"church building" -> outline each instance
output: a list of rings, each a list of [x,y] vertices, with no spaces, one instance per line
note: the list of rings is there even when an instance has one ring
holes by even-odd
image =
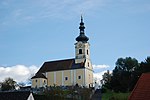
[[[81,15],[81,20],[79,28],[80,32],[78,37],[76,38],[75,49],[75,58],[71,59],[65,59],[53,61],[44,62],[44,63],[35,75],[31,78],[32,80],[32,88],[36,88],[48,86],[70,86],[78,84],[79,86],[92,87],[93,85],[93,69],[90,57],[90,45],[88,41],[89,39],[85,34],[84,30],[85,28],[82,16]]]

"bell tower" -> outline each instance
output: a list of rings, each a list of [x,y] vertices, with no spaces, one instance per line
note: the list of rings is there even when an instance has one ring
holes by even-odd
[[[77,43],[76,41],[75,46],[75,63],[82,63],[83,62],[84,64],[85,60],[88,61],[90,61],[90,45],[88,41],[89,39],[85,34],[84,30],[85,28],[83,20],[83,18],[81,15],[81,20],[79,28],[80,30],[79,36],[76,38]]]

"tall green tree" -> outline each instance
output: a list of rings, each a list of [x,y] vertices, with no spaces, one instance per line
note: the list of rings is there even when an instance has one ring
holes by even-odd
[[[136,70],[139,66],[139,65],[138,61],[134,58],[128,57],[124,58],[120,58],[116,61],[116,65],[115,69],[122,71],[132,72]]]
[[[150,57],[147,57],[144,62],[143,60],[140,65],[140,69],[142,72],[140,73],[143,73],[150,72]]]
[[[3,91],[14,90],[16,85],[16,83],[13,79],[9,77],[10,78],[6,78],[3,82],[0,83],[1,85],[1,90]]]
[[[135,58],[128,57],[124,58],[120,58],[116,61],[116,65],[115,70],[114,68],[112,75],[113,73],[110,84],[111,85],[111,89],[112,89],[117,92],[126,92],[132,90],[133,87],[131,86],[134,86],[135,83],[132,83],[133,80],[135,76],[134,77],[134,72],[139,68],[139,64],[137,60]]]
[[[111,74],[109,70],[106,71],[108,72],[105,72],[102,76],[102,82],[103,80],[102,84],[109,83],[110,83],[111,78]]]

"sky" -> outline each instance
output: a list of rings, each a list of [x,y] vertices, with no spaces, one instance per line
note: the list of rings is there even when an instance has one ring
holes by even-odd
[[[136,58],[139,62],[144,61],[146,57],[150,55],[150,45],[149,47],[150,39],[150,0],[60,0],[0,0],[0,77],[1,75],[0,81],[4,80],[6,77],[10,77],[14,78],[18,82],[23,82],[33,75],[41,66],[45,61],[49,61],[65,59],[74,58],[75,56],[75,46],[74,48],[75,39],[79,34],[79,26],[81,14],[83,15],[85,26],[85,33],[89,38],[91,56],[91,60],[93,65],[94,71],[94,76],[101,79],[101,75],[108,70],[112,71],[115,67],[115,63],[119,57],[124,57],[122,58],[129,57]]]

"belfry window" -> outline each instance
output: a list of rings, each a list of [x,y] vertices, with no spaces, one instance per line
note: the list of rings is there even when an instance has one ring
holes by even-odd
[[[82,49],[79,49],[79,54],[82,54]]]
[[[87,49],[87,51],[87,56],[89,53]]]

